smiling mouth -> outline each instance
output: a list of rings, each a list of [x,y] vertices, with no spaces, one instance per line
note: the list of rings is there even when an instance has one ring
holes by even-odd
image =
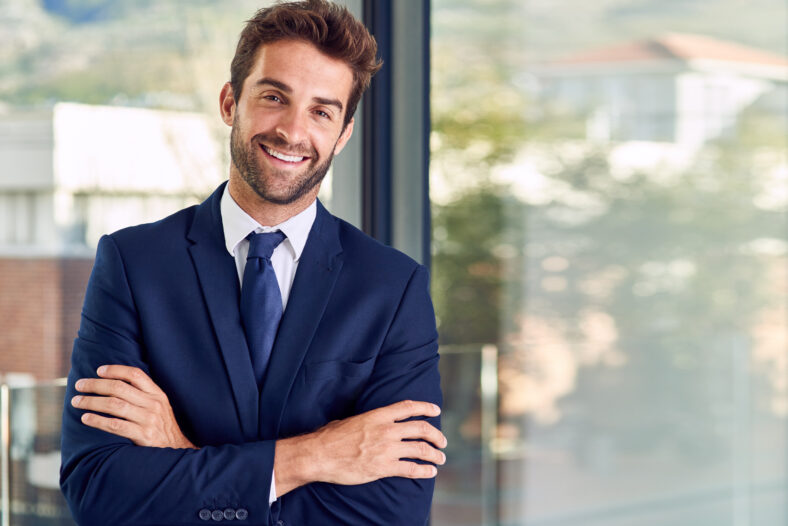
[[[309,158],[304,156],[298,156],[290,155],[280,152],[269,147],[261,144],[263,151],[272,157],[281,161],[291,163],[298,163],[303,161]]]

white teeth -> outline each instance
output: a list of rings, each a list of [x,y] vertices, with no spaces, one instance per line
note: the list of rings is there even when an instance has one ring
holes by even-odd
[[[289,156],[281,153],[267,147],[268,146],[262,146],[268,154],[278,159],[288,162],[298,162],[302,161],[305,157]]]

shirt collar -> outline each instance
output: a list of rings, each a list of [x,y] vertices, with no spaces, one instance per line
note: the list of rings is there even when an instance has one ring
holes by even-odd
[[[230,194],[228,185],[226,185],[221,199],[220,208],[226,248],[231,255],[235,258],[238,245],[252,232],[271,232],[280,230],[287,236],[286,240],[294,260],[298,261],[302,253],[316,216],[316,200],[311,203],[305,210],[281,223],[271,227],[263,227],[243,210],[234,200]]]

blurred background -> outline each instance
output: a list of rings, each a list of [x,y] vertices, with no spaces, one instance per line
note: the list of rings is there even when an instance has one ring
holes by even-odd
[[[607,526],[781,526],[788,523],[788,7],[783,0],[397,0],[346,0],[346,4],[372,27],[388,64],[359,109],[357,132],[320,191],[329,210],[430,265],[439,334],[449,462],[438,475],[432,525]],[[218,119],[218,99],[243,21],[265,2],[242,0],[0,0],[0,484],[3,526],[73,525],[58,488],[60,417],[69,358],[97,239],[105,232],[156,219],[203,199],[227,176],[229,129]]]

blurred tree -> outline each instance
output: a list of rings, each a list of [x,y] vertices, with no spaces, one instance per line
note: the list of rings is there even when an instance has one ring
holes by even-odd
[[[580,436],[608,438],[627,448],[652,447],[658,440],[669,440],[694,460],[711,459],[734,424],[730,413],[718,408],[732,407],[730,379],[736,374],[747,378],[753,328],[767,308],[785,301],[785,291],[774,287],[769,277],[785,266],[786,228],[785,203],[774,200],[772,171],[784,161],[785,111],[747,110],[724,139],[703,146],[686,165],[625,173],[609,159],[616,144],[594,147],[572,138],[582,137],[586,115],[565,114],[559,106],[536,100],[514,72],[526,70],[513,56],[488,55],[484,61],[469,60],[456,38],[434,43],[432,179],[433,183],[433,293],[442,344],[498,343],[502,351],[501,369],[517,370],[514,384],[501,386],[501,396],[523,396],[523,381],[548,375],[550,353],[534,361],[534,348],[522,344],[550,347],[557,341],[517,339],[534,319],[551,326],[573,355],[574,388],[554,401],[560,414],[570,414]],[[546,181],[550,196],[523,200],[518,187],[528,177],[518,156],[527,149]],[[521,180],[504,184],[494,175],[501,166],[523,167]],[[588,322],[595,316],[610,320],[608,340],[600,345],[598,322]],[[526,426],[531,405],[524,403],[510,421]]]
[[[577,351],[577,387],[563,402],[565,410],[579,410],[589,418],[586,431],[615,437],[628,447],[644,447],[648,441],[687,428],[725,431],[725,422],[707,422],[714,414],[708,407],[729,403],[729,385],[708,388],[730,377],[740,365],[737,355],[748,356],[751,328],[768,305],[784,300],[784,290],[775,289],[766,277],[775,265],[784,265],[785,216],[783,207],[763,208],[753,204],[768,190],[753,150],[726,145],[710,145],[700,152],[694,165],[678,173],[635,173],[621,180],[612,178],[606,150],[597,150],[575,159],[557,158],[559,169],[548,177],[567,188],[546,204],[526,204],[513,196],[510,188],[488,185],[478,186],[448,204],[434,206],[433,286],[442,344],[505,342],[523,320],[532,317],[546,320],[561,328],[562,337]],[[586,315],[602,311],[614,320],[616,340],[606,352],[616,352],[622,357],[614,364],[606,363],[603,353],[591,363],[581,363],[582,351],[596,336],[582,329]],[[714,436],[678,437],[689,451],[714,451]],[[778,241],[776,256],[759,250],[763,239]],[[503,351],[529,353],[529,349],[507,349]],[[531,374],[540,375],[538,363]]]
[[[480,344],[498,341],[502,328],[502,307],[505,302],[518,304],[522,287],[518,285],[522,277],[507,270],[520,266],[513,262],[521,260],[525,229],[525,208],[501,186],[485,186],[459,198],[446,205],[435,208],[433,227],[433,286],[435,306],[438,313],[440,340],[442,344]]]

